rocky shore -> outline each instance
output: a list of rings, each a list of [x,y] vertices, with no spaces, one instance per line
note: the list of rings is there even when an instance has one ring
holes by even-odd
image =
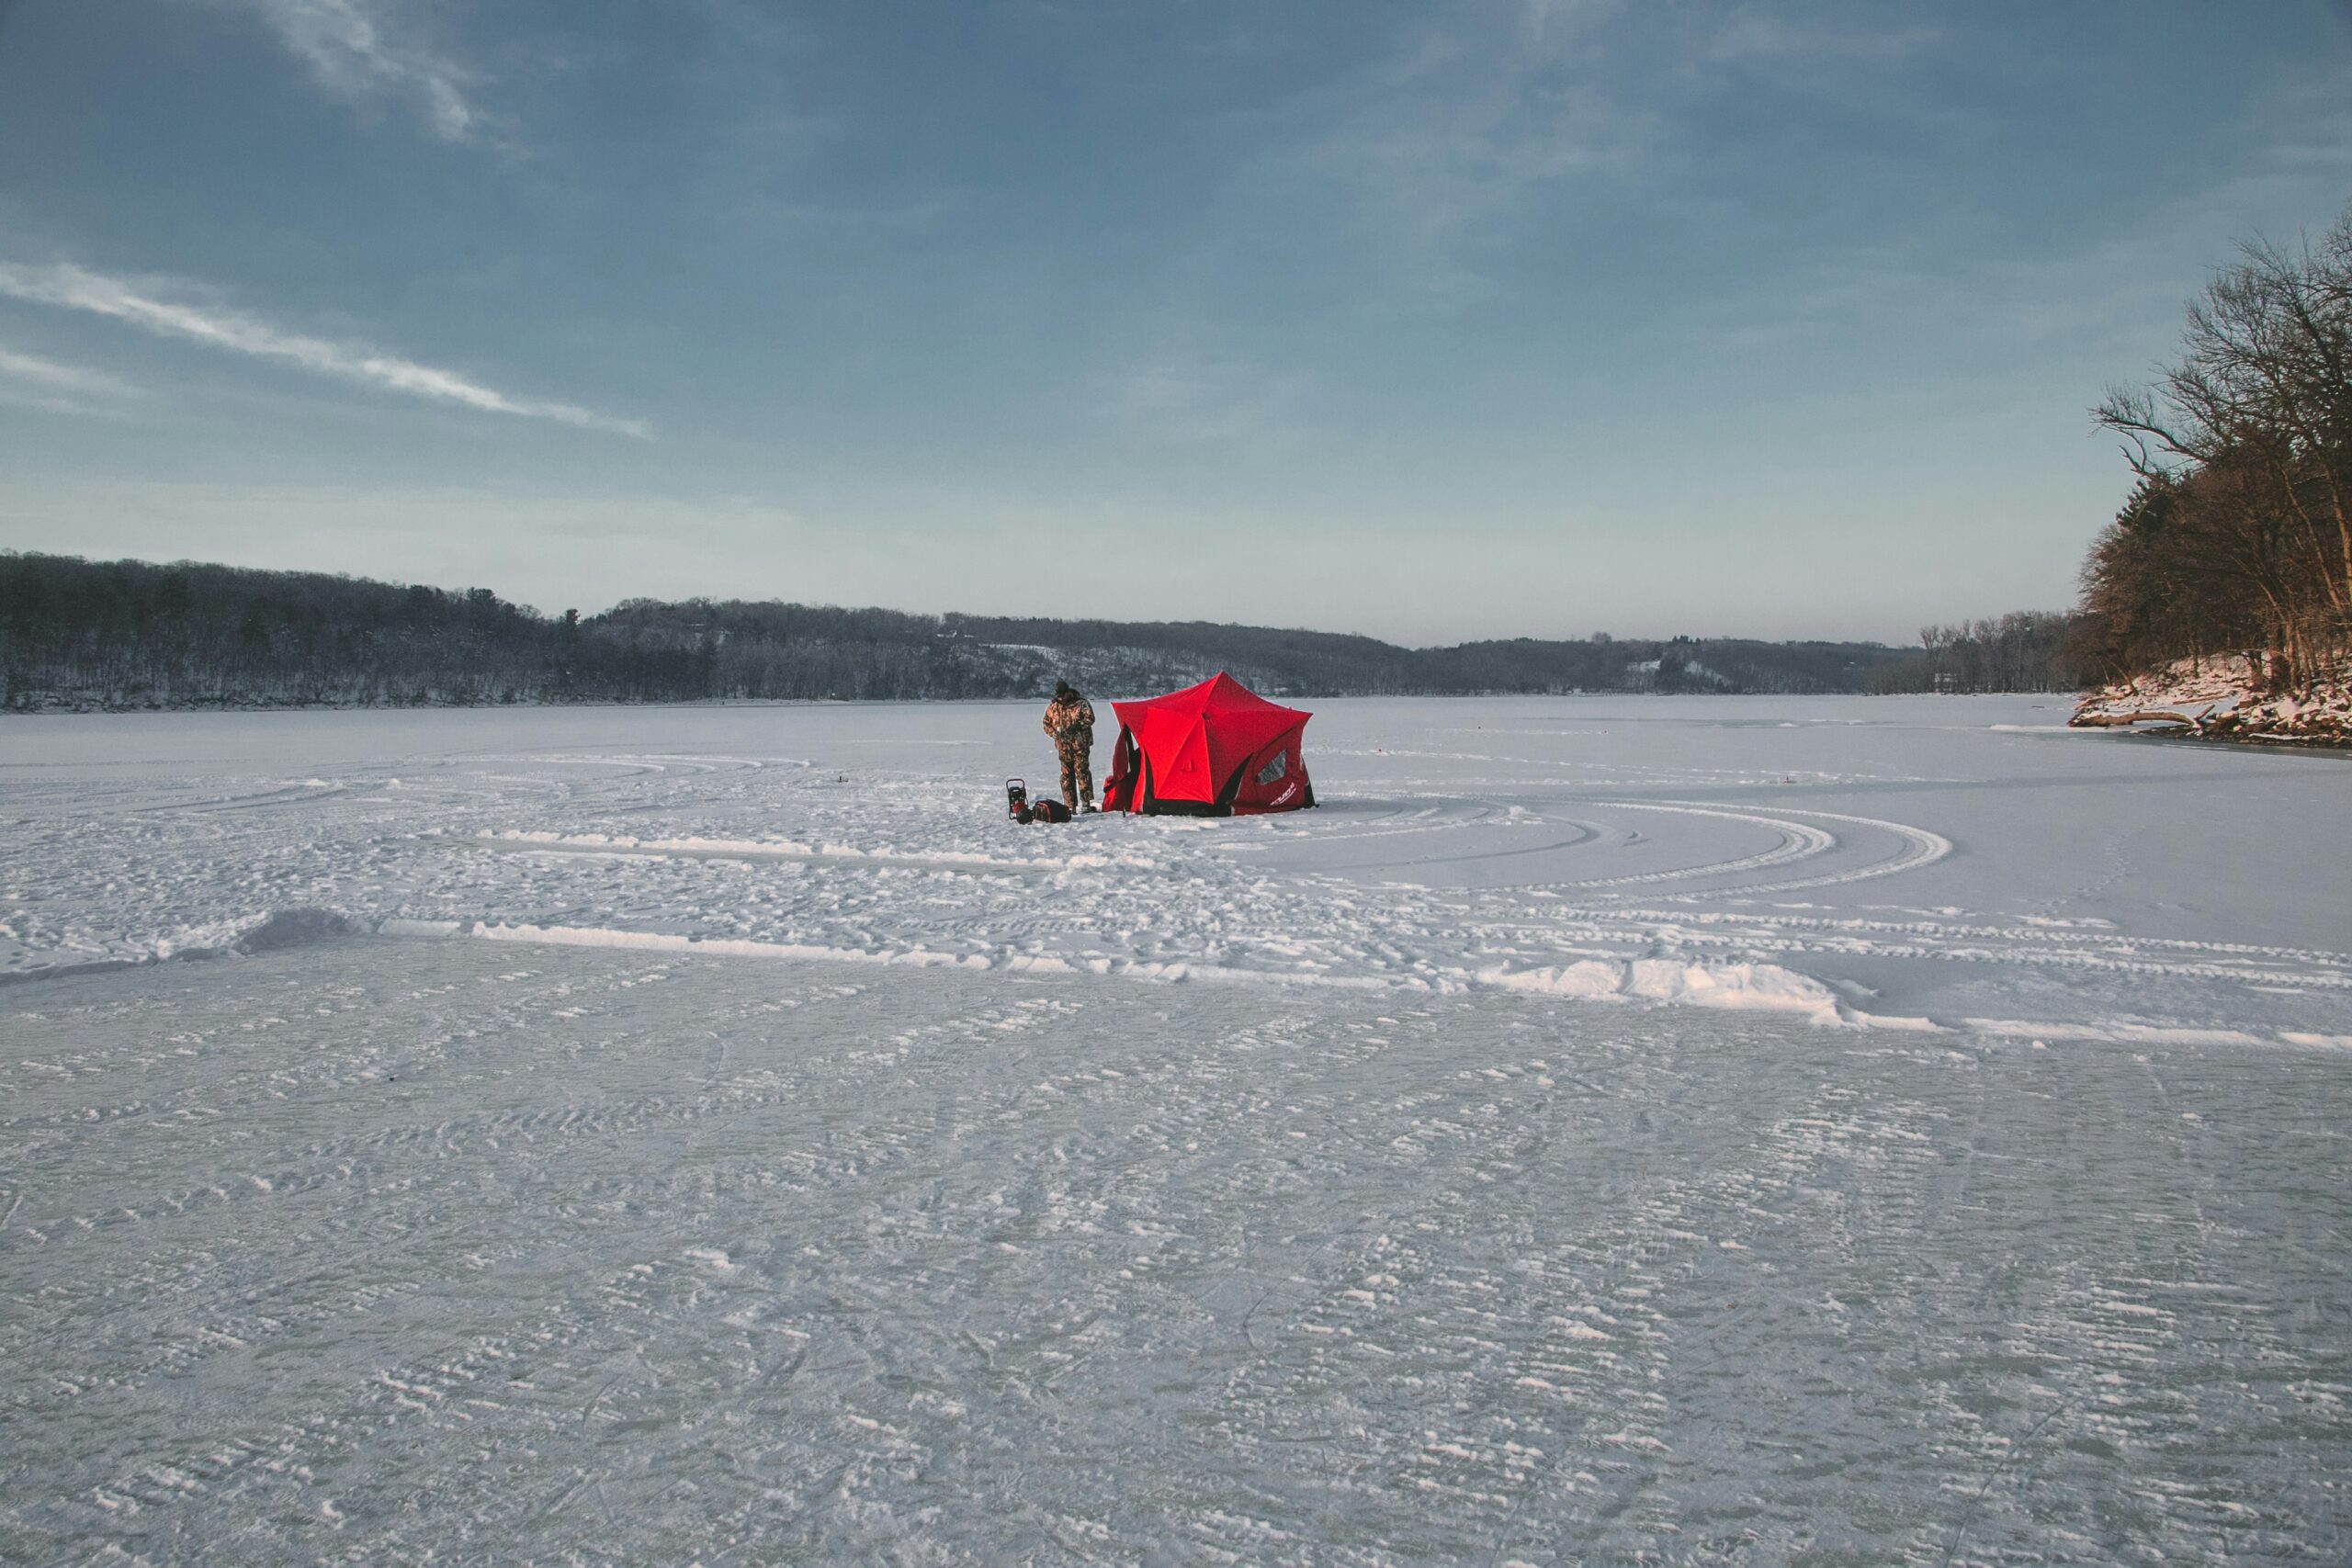
[[[2069,722],[2086,728],[2157,728],[2205,738],[2352,747],[2352,660],[2341,660],[2306,682],[2274,682],[2267,661],[2257,655],[2233,654],[2176,661],[2165,669],[2095,689],[2083,696]]]

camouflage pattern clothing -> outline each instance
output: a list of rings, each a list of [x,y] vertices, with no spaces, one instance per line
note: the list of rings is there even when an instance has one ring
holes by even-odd
[[[1094,791],[1091,769],[1091,752],[1094,714],[1090,703],[1075,693],[1057,696],[1046,707],[1042,727],[1055,743],[1060,768],[1060,784],[1063,800],[1073,811],[1092,807]]]

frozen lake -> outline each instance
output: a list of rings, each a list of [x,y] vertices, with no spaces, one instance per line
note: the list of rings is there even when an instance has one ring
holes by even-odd
[[[2064,730],[2054,700],[1580,698],[1316,704],[1307,752],[1324,809],[1281,818],[1005,822],[1001,779],[1051,784],[1032,705],[670,708],[0,719],[0,1561],[1695,1562],[2341,1562],[2352,1556],[2351,766],[2338,756],[2227,750]]]

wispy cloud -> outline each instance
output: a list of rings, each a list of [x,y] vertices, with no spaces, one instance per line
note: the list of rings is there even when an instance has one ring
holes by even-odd
[[[0,400],[52,412],[112,418],[115,411],[103,405],[134,396],[138,389],[114,378],[89,368],[62,364],[0,345]],[[96,407],[88,400],[99,400]]]
[[[1862,61],[1899,59],[1942,39],[1942,30],[1928,26],[1842,28],[1807,25],[1745,7],[1732,14],[1708,41],[1704,52],[1714,62],[1761,60],[1839,59]]]
[[[1359,193],[1392,251],[1389,259],[1415,291],[1443,303],[1463,304],[1490,292],[1476,256],[1485,231],[1511,223],[1547,190],[1587,176],[1623,175],[1640,164],[1656,125],[1657,113],[1619,91],[1623,70],[1604,37],[1622,12],[1615,0],[1532,0],[1527,5],[1472,6],[1412,31],[1396,49],[1302,105],[1310,126],[1300,165]]]
[[[398,39],[387,24],[390,9],[383,0],[226,0],[254,14],[276,33],[286,48],[306,65],[322,88],[347,102],[405,101],[420,113],[436,135],[451,142],[469,140],[478,133],[482,119],[467,95],[472,74],[459,64],[415,42]]]
[[[0,376],[63,391],[103,396],[123,396],[134,390],[126,384],[104,373],[82,367],[65,365],[0,346]]]
[[[31,302],[112,318],[163,336],[175,337],[434,401],[643,438],[651,434],[642,422],[610,416],[568,402],[513,397],[451,371],[396,355],[363,344],[338,342],[287,332],[242,313],[161,296],[149,285],[136,285],[64,263],[39,268],[0,262],[0,294]]]
[[[1246,362],[1181,355],[1156,360],[1095,380],[1104,402],[1131,429],[1160,440],[1223,445],[1281,442],[1297,434],[1294,417],[1308,389],[1304,376],[1272,373]]]
[[[1613,0],[1476,0],[1430,10],[1353,68],[1298,99],[1296,120],[1305,129],[1281,159],[1354,195],[1393,279],[1442,307],[1475,302],[1492,295],[1491,263],[1513,255],[1515,242],[1537,222],[1576,210],[1578,190],[1610,186],[1638,200],[1666,200],[1724,106],[1738,107],[1753,75],[1882,72],[1943,45],[1948,34],[1939,26],[1889,24],[1867,6],[1827,21],[1791,21],[1752,6],[1642,6]]]

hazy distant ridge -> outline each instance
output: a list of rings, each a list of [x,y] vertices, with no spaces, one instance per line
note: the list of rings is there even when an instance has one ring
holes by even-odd
[[[1106,696],[1184,684],[1224,668],[1270,694],[1302,696],[1592,691],[1825,693],[1869,691],[1910,656],[1878,643],[1683,639],[1495,640],[1418,650],[1353,635],[1200,623],[1066,621],[726,601],[629,601],[603,615],[546,616],[479,588],[457,591],[309,573],[0,552],[0,705],[19,710],[51,706],[401,705],[748,698],[873,700],[1036,697],[1059,675]]]

